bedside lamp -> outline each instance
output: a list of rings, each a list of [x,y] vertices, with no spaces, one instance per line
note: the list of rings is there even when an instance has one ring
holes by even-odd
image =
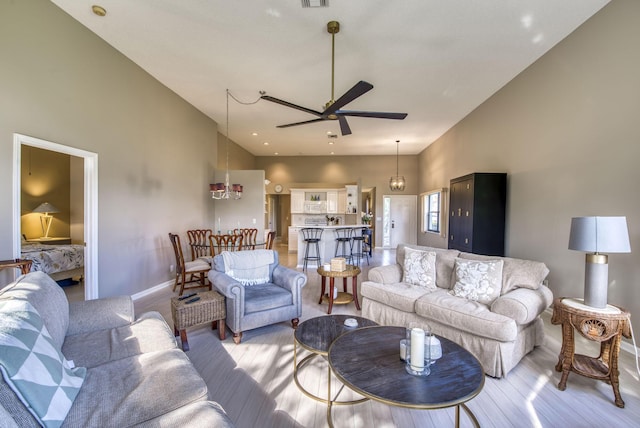
[[[608,256],[600,253],[631,253],[626,217],[592,217],[572,217],[568,249],[589,252],[586,255],[584,301],[585,305],[601,309],[607,307],[608,271]]]
[[[32,211],[38,213],[44,213],[40,218],[44,234],[44,236],[40,239],[50,239],[48,235],[53,217],[49,213],[57,213],[60,211],[51,204],[47,202],[41,204]]]

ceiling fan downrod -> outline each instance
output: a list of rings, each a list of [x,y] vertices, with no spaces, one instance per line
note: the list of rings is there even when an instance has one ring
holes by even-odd
[[[340,25],[338,21],[331,21],[327,23],[327,30],[332,36],[332,49],[331,72],[331,97],[330,101],[325,104],[325,110],[335,102],[334,93],[334,86],[335,64],[335,36],[340,30]]]

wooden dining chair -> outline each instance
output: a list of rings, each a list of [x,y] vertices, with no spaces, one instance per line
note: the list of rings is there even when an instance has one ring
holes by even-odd
[[[265,249],[273,249],[274,241],[275,241],[276,233],[275,231],[270,231],[267,236],[266,242]]]
[[[211,284],[206,277],[206,273],[211,270],[210,264],[201,259],[197,259],[185,262],[179,235],[168,233],[173,247],[176,260],[176,273],[173,291],[175,292],[179,284],[180,288],[179,295],[183,294],[184,290],[206,287],[211,291]],[[187,287],[186,285],[190,283],[195,283],[197,280],[197,285]],[[187,275],[190,275],[190,279],[187,281]]]
[[[242,244],[244,250],[252,250],[256,248],[258,228],[242,228],[240,229],[235,229],[234,234],[240,235],[243,237]]]
[[[187,235],[189,240],[189,244],[191,249],[191,256],[192,260],[202,257],[212,257],[214,256],[209,237],[214,234],[211,229],[195,229],[191,230],[187,230]]]
[[[239,234],[225,234],[223,235],[212,235],[210,238],[210,244],[215,254],[219,254],[223,251],[239,251],[243,249],[243,236]]]

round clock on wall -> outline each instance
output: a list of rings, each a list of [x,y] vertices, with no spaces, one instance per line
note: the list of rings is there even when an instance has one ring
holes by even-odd
[[[281,193],[283,189],[283,186],[280,184],[276,184],[274,188],[275,192],[277,193]]]

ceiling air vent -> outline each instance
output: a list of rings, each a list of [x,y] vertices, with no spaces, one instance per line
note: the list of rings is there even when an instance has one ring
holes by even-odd
[[[328,7],[329,5],[329,0],[301,0],[303,9],[304,8],[311,8],[324,7]]]

